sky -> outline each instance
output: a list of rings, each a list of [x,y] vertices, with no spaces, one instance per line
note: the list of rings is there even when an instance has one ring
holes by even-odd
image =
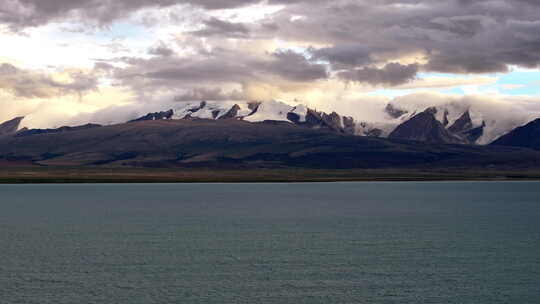
[[[534,0],[265,0],[4,0],[0,10],[0,120],[26,115],[25,124],[30,127],[56,127],[66,124],[87,123],[90,117],[107,116],[108,122],[116,122],[114,114],[121,108],[136,115],[149,111],[165,110],[173,103],[201,100],[224,101],[239,100],[281,100],[290,104],[301,103],[326,111],[336,110],[369,121],[373,106],[399,100],[421,100],[427,104],[434,102],[480,102],[488,108],[500,109],[500,115],[540,116],[540,2]]]

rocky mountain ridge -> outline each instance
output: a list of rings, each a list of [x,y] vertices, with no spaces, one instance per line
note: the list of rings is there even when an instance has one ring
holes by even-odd
[[[89,129],[102,127],[102,125],[96,124],[88,124],[84,125],[71,127],[69,126],[64,126],[59,128],[53,129],[23,129],[14,134],[16,138],[17,137],[21,137],[42,134],[54,134],[59,133],[76,131],[85,130]]]
[[[540,119],[537,119],[524,126],[516,128],[516,129],[496,140],[490,145],[499,146],[509,146],[530,148],[540,150]]]
[[[518,124],[500,127],[497,122],[475,109],[467,106],[451,104],[425,108],[403,104],[388,103],[383,110],[386,118],[378,122],[362,121],[349,116],[340,115],[336,112],[328,113],[307,107],[303,105],[292,106],[283,102],[276,101],[260,102],[229,102],[225,101],[215,102],[177,102],[170,110],[150,113],[129,121],[130,123],[143,121],[162,120],[239,120],[253,123],[260,122],[274,122],[285,123],[305,128],[326,130],[340,134],[419,141],[428,143],[447,144],[488,144],[519,126]],[[65,132],[82,129],[100,127],[100,125],[92,123],[80,126],[67,126],[55,129],[26,129],[18,130],[24,117],[19,117],[0,125],[0,136],[11,135],[24,136]]]
[[[291,106],[281,102],[276,101],[266,102],[247,102],[243,103],[211,102],[203,101],[199,103],[185,103],[180,107],[164,112],[149,114],[134,121],[153,119],[203,119],[218,120],[233,119],[251,122],[278,121],[285,122],[312,129],[323,129],[332,131],[337,133],[351,135],[357,135],[357,126],[354,118],[347,116],[343,116],[335,112],[329,114],[324,112],[309,108],[303,105]]]
[[[436,107],[431,107],[407,120],[398,126],[388,137],[395,139],[402,139],[420,141],[432,143],[467,144],[477,144],[478,139],[484,134],[485,122],[478,126],[473,123],[469,110],[465,111],[460,117],[451,124],[448,118],[448,111],[445,111],[442,116],[442,121],[436,118],[439,111]]]
[[[324,129],[343,134],[363,136],[412,140],[434,143],[477,144],[484,134],[485,122],[475,123],[472,118],[468,108],[456,118],[451,120],[449,110],[432,107],[418,113],[403,109],[389,103],[385,109],[390,121],[385,125],[359,121],[349,116],[343,116],[335,112],[328,113],[315,110],[302,105],[292,106],[278,101],[266,102],[247,102],[243,103],[211,102],[202,101],[197,103],[191,102],[184,103],[181,107],[167,111],[148,114],[133,121],[164,119],[209,119],[213,120],[234,119],[252,122],[273,121],[280,121],[313,129]]]
[[[142,121],[53,133],[43,133],[24,136],[5,136],[0,138],[0,161],[7,163],[22,162],[40,166],[61,167],[98,166],[117,167],[186,168],[232,169],[289,168],[339,169],[364,168],[493,168],[504,170],[518,170],[522,168],[540,168],[540,151],[512,147],[430,144],[420,144],[411,141],[355,136],[340,134],[328,130],[299,127],[291,123],[272,120],[252,123],[237,119],[163,119]]]
[[[435,116],[437,112],[437,108],[431,108],[418,114],[398,126],[388,137],[392,139],[401,139],[419,141],[430,143],[440,143],[459,144],[463,143],[460,138],[445,128],[444,124],[437,120]]]
[[[19,129],[21,123],[24,118],[25,117],[18,117],[0,124],[0,136],[11,135],[15,134]]]

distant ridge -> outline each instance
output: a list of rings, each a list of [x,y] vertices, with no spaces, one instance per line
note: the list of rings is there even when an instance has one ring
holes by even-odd
[[[506,146],[523,147],[535,149],[540,150],[540,118],[533,121],[526,125],[515,129],[493,142],[491,145],[498,146]]]
[[[70,127],[66,126],[54,129],[27,129],[19,131],[15,136],[20,137],[41,134],[51,134],[76,131],[89,129],[101,127],[101,125],[97,124],[86,124],[86,125]]]

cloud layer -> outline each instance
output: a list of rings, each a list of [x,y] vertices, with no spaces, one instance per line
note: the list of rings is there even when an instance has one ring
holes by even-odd
[[[532,1],[481,0],[477,1],[453,0],[430,1],[426,0],[390,0],[384,1],[341,0],[337,1],[267,1],[266,4],[281,4],[283,8],[256,21],[239,21],[232,18],[219,18],[207,11],[209,15],[189,22],[195,29],[180,33],[181,40],[169,39],[169,46],[154,50],[152,54],[159,55],[176,47],[177,53],[155,58],[142,60],[132,59],[129,71],[146,78],[149,85],[155,84],[157,79],[171,79],[186,82],[200,81],[222,83],[226,80],[241,86],[248,80],[267,81],[274,77],[295,83],[327,79],[337,79],[343,82],[357,82],[373,86],[390,87],[401,85],[415,80],[420,72],[463,74],[481,74],[507,72],[511,66],[537,68],[540,62],[540,5]],[[207,1],[191,1],[192,5],[210,9],[240,7],[255,3],[255,1],[226,1],[219,4]],[[271,45],[271,41],[281,41],[281,45]],[[189,48],[191,52],[186,56],[184,50]],[[171,5],[167,1],[159,5]]]
[[[4,63],[0,65],[0,89],[8,91],[17,97],[28,98],[47,98],[60,96],[68,94],[81,94],[88,91],[97,90],[98,86],[97,77],[90,73],[86,73],[82,71],[67,71],[56,76],[63,76],[62,79],[56,79],[48,74],[30,70],[24,70],[7,63]]]

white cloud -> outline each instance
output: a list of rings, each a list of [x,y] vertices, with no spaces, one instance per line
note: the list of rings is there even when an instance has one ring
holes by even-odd
[[[449,88],[467,86],[475,86],[488,85],[495,84],[499,78],[495,77],[482,76],[476,77],[449,77],[433,76],[429,76],[424,78],[418,79],[406,84],[395,87],[392,89],[404,89],[408,90],[413,89],[434,89]]]

